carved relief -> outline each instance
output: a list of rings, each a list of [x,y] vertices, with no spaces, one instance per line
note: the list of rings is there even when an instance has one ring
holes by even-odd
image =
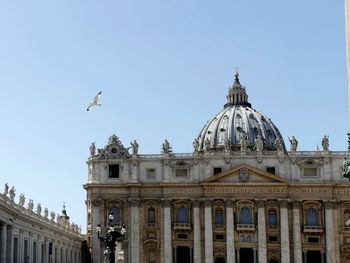
[[[129,197],[128,202],[129,207],[138,207],[142,204],[142,200],[138,198],[130,198]]]
[[[225,206],[228,207],[234,207],[234,205],[235,201],[232,199],[226,199],[225,202]]]
[[[172,203],[172,200],[170,199],[161,199],[160,202],[161,207],[164,207],[162,208],[167,207],[171,207]]]
[[[288,206],[290,202],[290,200],[286,199],[278,199],[278,202],[280,206],[280,208],[288,208]]]
[[[266,200],[262,199],[256,199],[255,202],[257,207],[260,208],[264,208],[266,203]]]
[[[249,173],[249,172],[248,168],[244,167],[242,167],[239,171],[239,178],[241,182],[248,182],[250,178]]]
[[[212,207],[213,200],[211,199],[204,199],[203,202],[204,207]]]
[[[93,207],[100,207],[102,203],[102,200],[100,199],[93,199],[92,202]]]
[[[191,200],[193,208],[194,207],[198,207],[196,208],[200,207],[200,206],[202,202],[202,201],[198,199],[193,199],[195,200]]]

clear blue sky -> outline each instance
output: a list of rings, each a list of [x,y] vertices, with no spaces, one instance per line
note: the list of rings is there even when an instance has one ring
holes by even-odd
[[[87,180],[87,159],[91,142],[101,149],[114,132],[127,147],[134,138],[140,143],[140,153],[159,153],[163,139],[168,138],[175,152],[192,152],[192,142],[208,119],[221,110],[226,100],[227,88],[232,84],[235,67],[239,68],[241,83],[246,86],[250,101],[254,108],[268,116],[279,128],[284,137],[295,135],[299,141],[300,150],[315,150],[324,135],[330,135],[330,150],[346,150],[347,116],[344,12],[343,1],[315,0],[269,1],[233,0],[214,1],[182,0],[119,1],[115,0],[93,1],[89,0],[73,1],[10,1],[0,0],[0,76],[1,102],[0,157],[1,163],[0,192],[6,181],[17,188],[17,196],[23,192],[29,199],[59,213],[65,201],[70,219],[86,228],[85,191],[82,186]],[[100,89],[102,107],[86,113],[86,105]]]

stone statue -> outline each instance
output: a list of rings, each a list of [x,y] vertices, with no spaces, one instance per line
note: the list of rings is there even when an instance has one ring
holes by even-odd
[[[171,148],[170,144],[166,138],[165,141],[162,145],[162,149],[163,153],[169,153],[171,152]]]
[[[32,212],[33,210],[33,205],[34,207],[33,200],[31,199],[29,199],[28,206],[28,210]]]
[[[95,142],[93,142],[90,147],[89,150],[90,148],[90,156],[94,156],[96,151]]]
[[[199,151],[199,141],[196,137],[193,142],[194,151],[197,152]]]
[[[134,155],[138,155],[138,151],[139,145],[135,139],[132,143],[131,141],[130,143],[132,147],[133,152],[131,153]]]
[[[298,142],[296,138],[295,139],[295,135],[294,137],[293,135],[291,140],[288,136],[288,138],[290,142],[290,151],[295,151],[297,150]]]
[[[329,151],[329,136],[327,136],[325,135],[322,140],[322,143],[323,151]]]
[[[10,200],[13,201],[14,201],[15,196],[16,194],[15,193],[16,189],[14,187],[13,185],[9,192],[10,196]]]
[[[40,215],[42,211],[42,208],[40,203],[37,204],[36,212],[39,216]]]
[[[229,151],[231,150],[231,146],[229,137],[227,132],[226,131],[224,139],[224,143],[225,151]]]
[[[283,150],[283,147],[281,142],[279,138],[277,137],[275,141],[275,144],[276,148],[278,151]]]
[[[343,176],[349,179],[350,181],[350,162],[345,156],[343,163]]]
[[[9,187],[7,182],[6,181],[4,188],[3,196],[4,195],[6,197],[9,191]]]
[[[19,201],[18,204],[20,207],[24,207],[23,206],[25,202],[25,197],[23,193],[21,193],[19,197]]]
[[[51,219],[51,221],[54,221],[55,217],[55,212],[51,211],[50,215]]]
[[[254,147],[256,151],[262,151],[263,149],[263,140],[260,134],[258,134],[255,140],[255,144]]]
[[[248,138],[248,134],[246,133],[242,133],[240,136],[240,143],[241,149],[242,151],[247,149]]]
[[[48,218],[48,212],[49,214],[48,208],[45,208],[44,211],[44,218]]]
[[[208,136],[205,141],[205,151],[210,151],[210,142],[211,144],[210,139]]]

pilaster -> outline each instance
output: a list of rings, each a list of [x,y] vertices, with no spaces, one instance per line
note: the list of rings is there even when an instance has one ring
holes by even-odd
[[[226,253],[227,263],[234,263],[235,261],[235,252],[234,233],[234,219],[233,212],[234,200],[230,199],[226,199],[225,201],[226,211]]]
[[[163,225],[164,229],[163,236],[163,251],[164,263],[172,263],[172,255],[171,228],[171,221],[172,223],[171,216],[171,207],[172,201],[169,199],[162,199],[161,202],[161,206],[163,209]]]
[[[200,215],[200,209],[201,201],[199,200],[192,200],[193,212],[193,236],[194,234],[193,241],[193,249],[194,247],[193,255],[193,259],[194,263],[200,263],[202,262],[201,257],[201,234]]]
[[[301,240],[300,215],[300,211],[301,201],[293,201],[292,204],[293,228],[293,248],[294,262],[297,263],[302,263],[302,255],[301,244]]]
[[[333,212],[334,204],[335,204],[334,200],[325,200],[324,202],[323,200],[325,207],[325,216],[326,236],[326,253],[327,263],[335,263],[335,249],[334,242],[335,244],[334,235],[334,223]]]
[[[1,236],[1,243],[0,256],[1,254],[0,262],[2,263],[6,263],[6,256],[7,246],[6,248],[7,242],[7,224],[3,222],[2,221],[1,228],[1,232],[0,230]]]
[[[280,222],[281,246],[281,263],[290,263],[290,251],[289,236],[289,232],[288,211],[288,205],[290,201],[291,200],[283,199],[278,200],[278,201],[280,205]]]
[[[213,200],[211,199],[204,199],[203,202],[204,206],[205,220],[205,263],[212,263],[213,261],[213,241],[212,222],[212,206]]]
[[[266,200],[259,199],[255,201],[256,203],[257,208],[258,212],[258,263],[266,263],[267,261],[267,256],[266,237],[266,229],[265,210],[265,206]]]
[[[131,223],[130,226],[130,240],[129,242],[130,252],[129,256],[131,257],[130,259],[130,263],[139,263],[140,259],[140,247],[139,226],[139,207],[142,201],[138,198],[131,198],[129,199],[128,200],[128,204],[130,208]]]

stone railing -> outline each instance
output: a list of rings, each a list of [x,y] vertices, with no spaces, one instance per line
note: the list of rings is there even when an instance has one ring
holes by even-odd
[[[239,231],[245,232],[247,231],[251,232],[249,231],[255,231],[255,224],[237,224],[236,226],[236,230]]]
[[[173,225],[173,229],[191,229],[191,224],[189,223],[174,223]]]
[[[65,220],[61,219],[59,214],[51,211],[50,214],[50,219],[49,217],[49,213],[47,208],[45,208],[43,213],[42,213],[40,204],[37,205],[36,211],[33,210],[33,204],[31,199],[26,207],[24,207],[24,202],[23,198],[16,203],[14,199],[14,196],[10,197],[4,194],[0,194],[0,201],[4,206],[8,206],[15,210],[16,210],[17,214],[29,217],[36,221],[40,222],[49,226],[57,228],[63,231],[69,232],[81,236],[81,229],[78,225]]]
[[[318,226],[320,225],[315,226],[305,225],[303,230],[304,234],[305,232],[310,233],[322,233],[323,231],[323,226]]]

